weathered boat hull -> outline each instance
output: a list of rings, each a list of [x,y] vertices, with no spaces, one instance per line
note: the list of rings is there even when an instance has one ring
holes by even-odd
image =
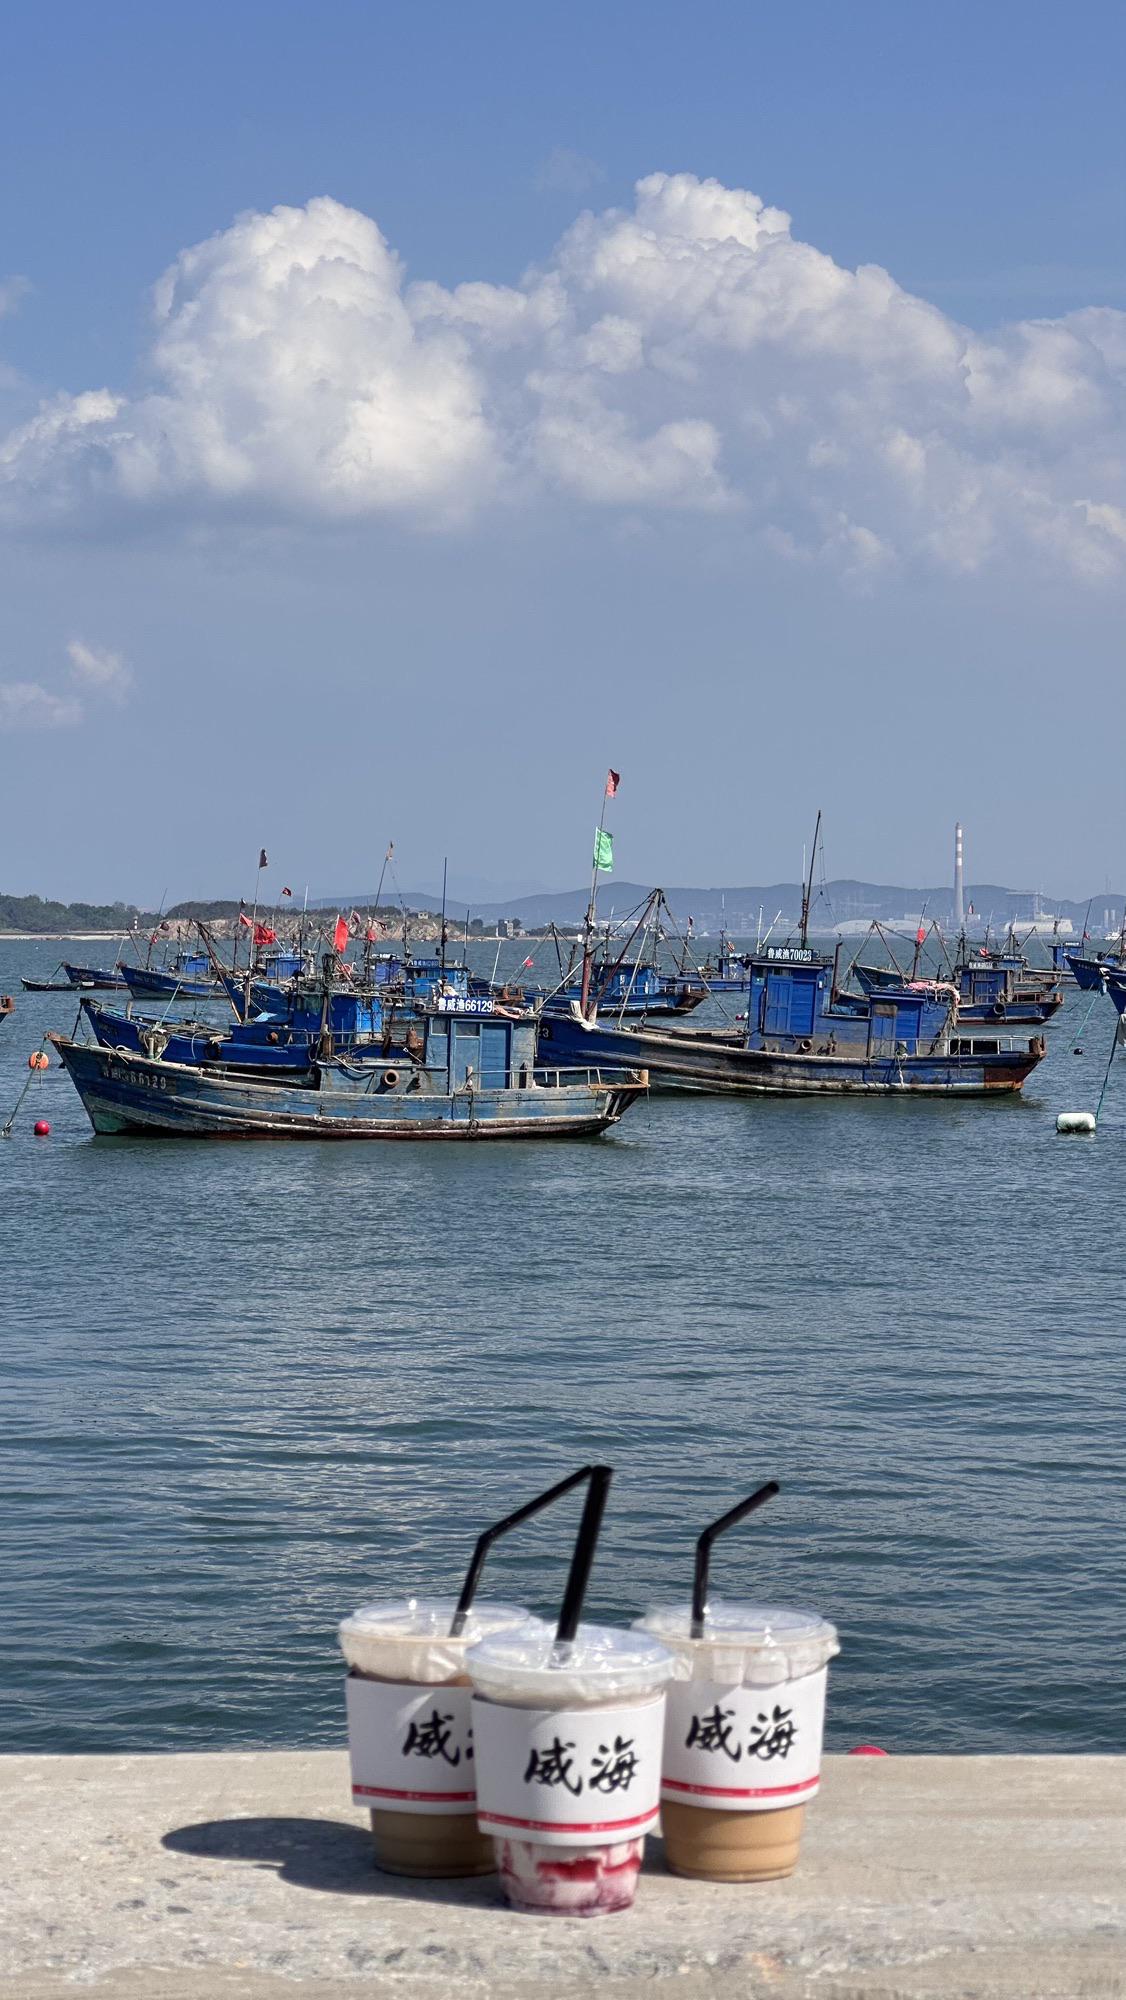
[[[685,1034],[584,1024],[573,1020],[544,1020],[540,1030],[541,1059],[646,1067],[652,1087],[754,1095],[895,1094],[979,1096],[1017,1092],[1044,1055],[1042,1041],[1014,1051],[974,1050],[974,1041],[990,1038],[953,1036],[952,1053],[876,1056],[746,1048],[740,1037],[719,1031]]]
[[[503,1089],[439,1093],[409,1087],[415,1079],[408,1066],[363,1067],[337,1063],[315,1066],[307,1083],[250,1081],[56,1037],[52,1038],[98,1135],[138,1134],[164,1137],[469,1140],[593,1136],[611,1127],[646,1089],[646,1080],[636,1074],[553,1084],[545,1072],[545,1082]]]
[[[1109,954],[1103,957],[1091,956],[1077,952],[1068,956],[1067,963],[1080,991],[1095,992],[1105,989],[1107,974],[1121,974],[1124,968],[1121,958]]]
[[[1013,1026],[1038,1026],[1046,1024],[1065,1003],[1055,973],[1022,972],[1019,982],[1015,973],[971,964],[959,970],[960,995],[958,1009],[958,1024],[982,1024],[996,1031]],[[865,995],[881,995],[889,990],[912,990],[911,979],[897,968],[857,964],[854,972]]]
[[[236,1033],[204,1022],[163,1024],[149,1018],[112,1013],[92,1002],[83,1002],[83,1010],[98,1043],[108,1050],[160,1057],[165,1063],[272,1074],[303,1073],[314,1064],[321,1042],[320,1029],[293,1027],[285,1022],[243,1024]],[[394,1044],[379,1037],[334,1038],[332,1053],[356,1062],[369,1058],[389,1058]]]
[[[121,975],[109,970],[75,965],[63,962],[60,969],[67,975],[63,981],[52,979],[44,981],[25,978],[21,978],[21,984],[25,991],[43,992],[104,991],[125,991],[126,982]]]
[[[126,983],[122,972],[117,969],[86,966],[63,961],[62,968],[71,986],[96,990],[122,990]]]
[[[153,968],[122,966],[123,979],[131,994],[136,997],[181,998],[223,998],[222,988],[217,981],[179,975]]]

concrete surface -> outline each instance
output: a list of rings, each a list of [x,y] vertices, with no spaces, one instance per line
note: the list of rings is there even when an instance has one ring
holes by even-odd
[[[0,2000],[119,2000],[445,2000],[550,2000],[553,1995],[649,2000],[655,1981],[678,2000],[1113,2000],[1126,1994],[1126,1758],[828,1758],[823,1794],[810,1809],[801,1866],[791,1881],[743,1888],[685,1883],[667,1875],[655,1841],[633,1913],[590,1920],[515,1917],[499,1901],[495,1881],[408,1886],[373,1871],[364,1815],[351,1807],[345,1755],[332,1752],[0,1759],[0,1817],[6,1854],[0,1896]]]

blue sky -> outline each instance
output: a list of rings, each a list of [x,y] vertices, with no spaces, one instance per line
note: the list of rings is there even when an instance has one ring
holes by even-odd
[[[1077,894],[1102,885],[1121,857],[1122,571],[1126,565],[1123,10],[1034,6],[506,6],[62,6],[7,15],[0,156],[0,762],[8,811],[0,888],[95,896],[238,892],[263,839],[285,873],[326,892],[363,883],[392,835],[410,880],[471,876],[514,888],[580,880],[604,765],[626,773],[616,819],[619,865],[630,878],[729,882],[793,875],[816,806],[826,808],[829,871],[926,882],[945,875],[952,818],[967,822],[971,875]]]

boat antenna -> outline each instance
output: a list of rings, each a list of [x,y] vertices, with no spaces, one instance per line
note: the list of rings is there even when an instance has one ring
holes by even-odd
[[[817,815],[808,872],[803,887],[800,928],[800,945],[803,950],[807,947],[811,896],[813,879],[822,816],[820,808]]]

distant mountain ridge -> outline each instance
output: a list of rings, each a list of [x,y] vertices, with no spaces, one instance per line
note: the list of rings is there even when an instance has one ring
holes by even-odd
[[[151,930],[162,920],[235,918],[241,906],[236,899],[184,901],[156,913],[127,904],[68,903],[0,892],[0,932],[63,934],[69,932]],[[669,888],[665,893],[675,921],[715,933],[724,923],[733,935],[753,935],[760,921],[791,927],[800,917],[802,886],[796,881],[760,885]],[[954,915],[951,886],[921,889],[842,878],[814,887],[811,915],[812,929],[826,932],[841,924],[877,920],[894,924],[924,916],[948,928]],[[972,904],[978,926],[988,920],[993,928],[1050,922],[1055,914],[1071,923],[1075,935],[1081,934],[1089,909],[1092,932],[1119,926],[1126,901],[1124,891],[1107,891],[1079,900],[1057,899],[1042,910],[1036,893],[981,883],[967,885],[964,894],[967,915]],[[551,922],[570,927],[581,923],[589,895],[588,887],[479,903],[464,896],[455,886],[447,892],[447,920],[455,933],[467,912],[488,924],[504,918],[530,928]],[[599,916],[622,918],[645,901],[648,886],[602,877],[599,892]],[[309,908],[317,912],[372,908],[375,891],[313,900]],[[441,892],[406,890],[401,897],[408,911],[439,911]],[[296,914],[293,902],[280,905],[262,900],[260,916]],[[380,906],[385,911],[399,907],[385,887]]]
[[[924,914],[948,927],[953,917],[953,886],[922,888],[876,884],[843,877],[814,887],[810,920],[815,928],[832,928],[841,923],[876,919],[893,923]],[[723,922],[733,934],[753,933],[759,921],[797,922],[801,912],[802,885],[797,882],[777,882],[765,885],[669,888],[664,892],[675,919],[684,924],[691,915],[697,928],[718,929]],[[1043,900],[1034,891],[1014,891],[999,884],[967,884],[963,902],[983,922],[988,918],[995,925],[1043,923],[1058,915],[1081,931],[1089,908],[1092,924],[1102,926],[1104,910],[1113,924],[1121,920],[1124,892],[1108,891],[1090,898]],[[472,915],[487,921],[517,919],[523,926],[581,923],[590,893],[586,887],[560,892],[523,896],[500,902],[469,903]],[[623,917],[650,894],[647,886],[608,877],[600,881],[599,916]],[[317,899],[318,908],[368,908],[374,891],[345,897]],[[441,893],[403,891],[403,901],[408,909],[438,910]],[[452,926],[460,921],[469,901],[454,888],[447,891],[447,917]]]

